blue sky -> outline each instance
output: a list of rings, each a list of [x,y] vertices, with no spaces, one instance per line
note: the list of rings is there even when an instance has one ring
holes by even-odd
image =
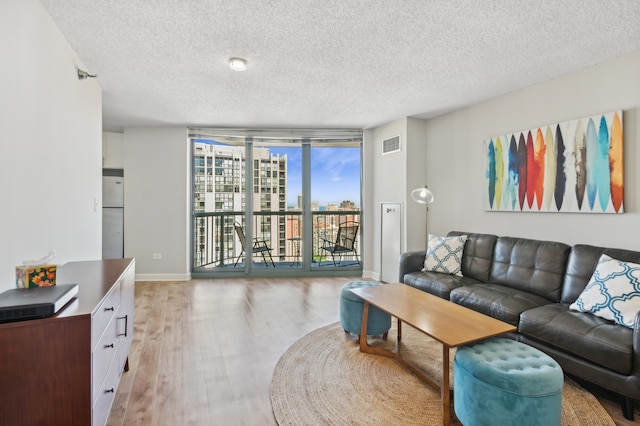
[[[353,147],[340,148],[330,147],[311,147],[311,183],[312,201],[318,201],[322,207],[330,203],[338,204],[344,200],[350,200],[360,206],[360,149]],[[302,192],[301,171],[302,165],[301,148],[286,148],[274,147],[269,150],[275,154],[287,154],[288,164],[288,205],[293,206],[297,205],[297,196]]]

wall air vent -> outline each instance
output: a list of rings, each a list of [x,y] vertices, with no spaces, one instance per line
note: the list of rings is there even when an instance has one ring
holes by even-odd
[[[397,136],[383,140],[382,147],[382,154],[387,154],[400,151],[400,136]]]

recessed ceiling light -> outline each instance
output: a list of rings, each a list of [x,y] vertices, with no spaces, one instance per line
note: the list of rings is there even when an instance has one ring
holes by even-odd
[[[242,58],[239,58],[235,57],[237,58],[232,58],[229,60],[229,64],[230,68],[236,71],[242,71],[246,70],[247,66],[246,60]]]

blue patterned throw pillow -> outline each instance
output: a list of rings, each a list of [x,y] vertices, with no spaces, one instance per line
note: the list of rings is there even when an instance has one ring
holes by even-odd
[[[423,271],[427,271],[438,272],[462,276],[461,265],[463,252],[467,237],[466,235],[451,237],[441,237],[429,235],[428,249],[426,254]]]
[[[615,322],[626,327],[633,328],[635,317],[640,308],[640,265],[615,259],[603,254],[600,258],[595,270],[588,284],[575,302],[570,305],[570,309],[589,313]]]

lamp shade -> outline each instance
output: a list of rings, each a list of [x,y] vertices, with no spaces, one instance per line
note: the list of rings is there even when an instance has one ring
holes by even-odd
[[[434,196],[433,192],[426,187],[421,187],[423,188],[418,188],[414,189],[411,193],[411,197],[415,202],[426,205],[431,204],[434,200]]]

